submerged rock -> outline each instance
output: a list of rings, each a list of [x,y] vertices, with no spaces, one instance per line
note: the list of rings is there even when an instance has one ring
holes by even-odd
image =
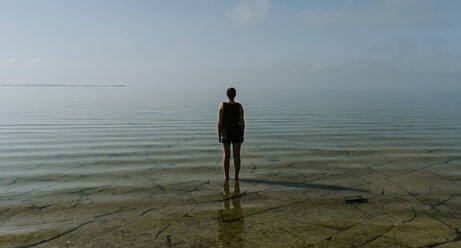
[[[368,198],[363,198],[363,197],[359,195],[354,195],[356,196],[350,196],[344,197],[345,201],[345,203],[368,203]]]

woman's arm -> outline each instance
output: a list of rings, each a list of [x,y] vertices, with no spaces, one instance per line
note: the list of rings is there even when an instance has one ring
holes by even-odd
[[[240,123],[242,131],[242,136],[244,135],[245,127],[244,115],[244,111],[242,105],[240,104],[239,103],[240,107]]]
[[[223,118],[223,104],[221,103],[219,107],[218,114],[218,121],[217,125],[218,133],[218,141],[220,141],[220,135],[222,130]]]

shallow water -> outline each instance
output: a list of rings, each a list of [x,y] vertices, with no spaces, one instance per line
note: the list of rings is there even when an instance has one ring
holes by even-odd
[[[238,92],[238,100],[244,105],[247,129],[242,150],[242,169],[239,182],[224,182],[221,168],[221,148],[216,135],[217,107],[223,99],[221,91],[126,88],[1,87],[0,92],[0,246],[5,247],[128,247],[307,247],[405,246],[409,247],[457,245],[461,239],[460,202],[461,170],[461,92],[435,91],[324,91],[291,90],[267,91],[244,89]],[[361,195],[370,199],[368,203],[344,204],[344,196]]]

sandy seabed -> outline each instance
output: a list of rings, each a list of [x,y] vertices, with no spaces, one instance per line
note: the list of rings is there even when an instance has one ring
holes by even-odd
[[[294,159],[292,163],[285,160],[249,161],[242,167],[241,180],[222,180],[221,167],[166,167],[148,168],[125,172],[121,171],[107,176],[103,173],[92,176],[66,175],[54,175],[42,176],[27,172],[19,179],[3,180],[2,203],[0,207],[0,247],[7,247],[461,247],[461,172],[461,156],[455,156],[449,151],[423,151],[375,152],[345,149],[336,153],[324,154],[320,151],[311,151],[313,159],[305,161]],[[43,188],[20,194],[7,193],[13,188],[23,183],[76,181],[80,187],[57,190]],[[368,198],[368,203],[345,203],[344,197],[358,195]],[[94,181],[114,181],[114,185],[91,186]],[[213,176],[204,179],[203,174]]]

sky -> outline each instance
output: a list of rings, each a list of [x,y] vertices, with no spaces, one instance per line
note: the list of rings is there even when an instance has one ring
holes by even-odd
[[[129,86],[146,85],[156,87],[224,87],[229,85],[259,88],[388,89],[461,89],[461,14],[461,0],[320,0],[316,1],[252,0],[225,1],[217,0],[132,0],[128,1],[108,0],[0,0],[0,84],[46,83],[53,84],[125,84]]]

